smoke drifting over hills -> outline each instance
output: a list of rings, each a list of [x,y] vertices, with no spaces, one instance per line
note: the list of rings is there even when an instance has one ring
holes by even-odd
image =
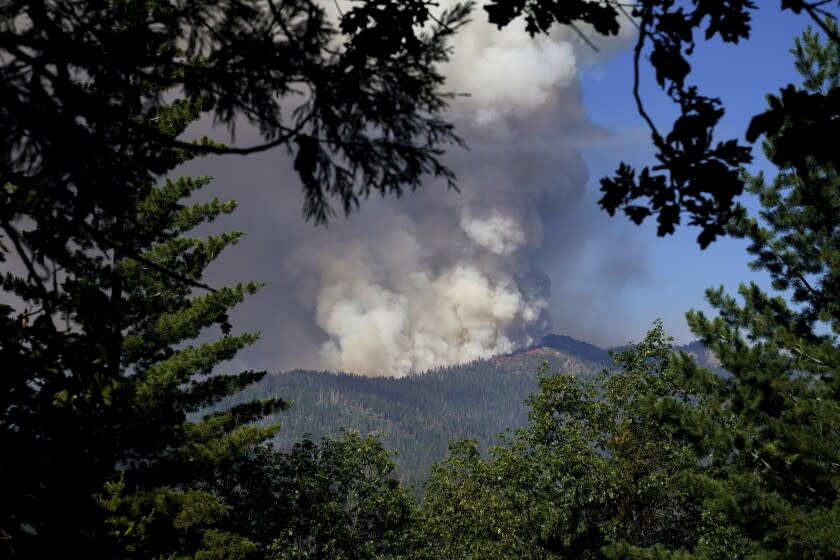
[[[581,147],[605,135],[585,117],[577,75],[581,56],[592,57],[572,31],[557,30],[552,36],[532,39],[516,24],[500,31],[486,23],[482,11],[456,37],[452,62],[444,69],[448,90],[472,93],[453,104],[451,115],[471,150],[453,150],[446,158],[457,174],[460,194],[432,184],[401,199],[372,199],[363,203],[361,211],[348,219],[336,218],[328,228],[316,228],[300,219],[301,189],[290,163],[271,153],[247,158],[225,157],[198,161],[188,171],[214,175],[213,193],[241,201],[232,226],[246,231],[249,236],[211,271],[211,280],[218,283],[250,278],[267,282],[267,288],[239,312],[236,324],[261,330],[264,339],[244,358],[247,366],[274,370],[301,367],[395,376],[507,352],[536,341],[551,328],[602,342],[595,334],[612,318],[577,313],[571,298],[606,300],[626,282],[645,275],[644,255],[630,245],[610,247],[594,197],[586,191],[587,172],[580,154]],[[582,249],[599,244],[597,263],[587,268],[578,264]],[[548,271],[564,276],[552,295]],[[255,139],[241,133],[236,140],[244,145]],[[616,48],[625,42],[623,37],[602,46]],[[600,275],[607,262],[613,273]],[[557,308],[575,314],[558,316]]]

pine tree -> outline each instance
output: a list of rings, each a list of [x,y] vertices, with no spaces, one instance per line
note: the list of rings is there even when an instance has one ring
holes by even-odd
[[[95,197],[63,197],[48,190],[38,196],[9,182],[2,186],[3,257],[13,255],[1,284],[12,303],[0,308],[0,361],[3,365],[0,393],[0,557],[45,559],[58,554],[90,558],[149,558],[158,556],[241,558],[256,546],[243,537],[214,527],[228,506],[200,487],[202,483],[275,432],[273,427],[258,427],[253,422],[286,406],[282,401],[249,402],[195,421],[191,415],[261,378],[261,371],[215,376],[217,366],[257,339],[254,333],[233,334],[227,311],[260,288],[253,282],[213,289],[200,282],[205,268],[243,234],[232,232],[201,239],[187,235],[192,229],[235,210],[234,202],[186,203],[210,178],[159,179],[191,157],[192,152],[161,146],[155,168],[137,174],[137,182],[114,185],[90,167],[91,188],[102,189]],[[207,98],[184,98],[160,109],[158,125],[162,134],[174,139],[207,108]],[[220,328],[222,337],[199,345],[192,340]],[[126,166],[133,166],[131,150],[120,152]]]
[[[840,541],[840,348],[837,337],[840,330],[840,178],[834,166],[811,159],[804,174],[788,163],[769,184],[761,174],[747,177],[749,190],[759,196],[762,208],[759,219],[742,215],[730,225],[730,234],[750,240],[751,268],[769,272],[776,295],[767,293],[753,283],[739,286],[742,304],[719,288],[707,291],[707,299],[719,313],[714,319],[694,310],[687,315],[692,331],[714,352],[730,376],[716,376],[685,359],[680,361],[684,387],[695,394],[697,406],[669,409],[664,403],[660,412],[694,443],[708,469],[699,486],[711,511],[723,517],[745,540],[744,554],[750,558],[836,558]],[[836,87],[840,78],[840,47],[808,29],[793,50],[806,93],[823,92]],[[763,144],[769,160],[777,156],[775,135]],[[788,118],[781,130],[782,134],[804,123]],[[770,97],[770,107],[777,107],[781,100]],[[836,35],[836,26],[830,19],[825,23]]]

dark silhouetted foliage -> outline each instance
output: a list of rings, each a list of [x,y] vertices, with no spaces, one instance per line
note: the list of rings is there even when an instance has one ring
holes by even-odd
[[[273,435],[275,428],[254,426],[252,422],[286,407],[281,399],[252,402],[190,422],[186,417],[262,378],[260,371],[217,377],[207,376],[258,337],[252,333],[233,334],[227,312],[260,287],[252,282],[214,289],[201,288],[204,269],[226,248],[237,243],[241,232],[228,232],[204,239],[188,235],[194,228],[235,210],[234,202],[191,203],[185,200],[209,182],[209,178],[160,178],[198,153],[165,147],[198,117],[203,101],[159,103],[154,120],[146,121],[139,105],[120,106],[126,99],[96,85],[104,76],[93,76],[88,87],[91,96],[101,94],[104,114],[113,109],[157,127],[161,143],[143,148],[103,136],[105,154],[81,137],[60,137],[62,125],[95,126],[81,114],[64,124],[56,114],[55,144],[43,144],[19,128],[4,129],[4,134],[21,134],[7,149],[0,189],[1,260],[5,261],[1,287],[6,304],[0,307],[0,523],[0,556],[7,558],[144,558],[212,552],[231,558],[243,558],[254,546],[243,537],[214,529],[226,506],[195,486],[221,464]],[[76,141],[91,152],[55,154],[43,146]],[[150,99],[163,94],[155,80],[137,83],[135,92]],[[63,184],[52,183],[55,158],[69,158]],[[53,5],[54,15],[71,18],[81,3]],[[62,78],[62,70],[44,61],[44,71]],[[37,43],[38,30],[20,35]],[[11,79],[0,86],[7,93],[17,82]],[[8,119],[14,106],[6,104],[0,111]],[[49,96],[48,102],[62,109],[60,98]],[[31,121],[51,124],[44,113]],[[25,21],[5,22],[1,25],[25,26]],[[33,18],[44,16],[32,4]],[[29,117],[22,108],[19,125]],[[6,174],[12,166],[24,174]],[[220,339],[206,339],[220,330]]]
[[[701,33],[705,41],[717,37],[730,44],[749,39],[751,14],[760,5],[749,0],[686,2],[674,0],[641,0],[633,3],[542,0],[494,0],[485,6],[490,22],[502,27],[518,17],[524,17],[529,34],[548,32],[553,23],[572,25],[588,23],[601,35],[617,34],[619,18],[625,17],[639,29],[634,58],[634,95],[639,113],[650,128],[658,164],[638,171],[623,162],[614,176],[602,179],[600,206],[612,215],[620,208],[637,225],[656,215],[659,237],[673,233],[685,213],[689,224],[700,227],[698,242],[703,249],[726,231],[726,225],[742,210],[736,199],[745,189],[738,169],[752,160],[751,149],[734,139],[715,141],[715,128],[725,112],[720,99],[702,95],[697,87],[687,82],[691,72],[690,56],[697,45],[696,33]],[[840,94],[834,86],[819,92],[803,92],[789,85],[771,104],[770,110],[754,118],[746,134],[747,141],[753,142],[763,133],[775,135],[776,148],[772,161],[781,164],[789,162],[800,167],[810,158],[822,163],[832,163],[836,155],[830,144],[821,139],[836,137]],[[654,69],[656,82],[679,108],[680,114],[667,133],[661,132],[647,112],[639,91],[640,62],[645,55]],[[826,1],[781,0],[780,7],[797,13],[805,12],[819,24],[831,41],[838,43],[840,37],[825,24],[830,13],[825,10]],[[763,3],[760,9],[772,9]],[[788,123],[780,134],[783,121]]]
[[[344,14],[338,27],[328,21],[323,7],[314,0],[283,1],[233,0],[186,2],[173,0],[5,1],[0,6],[0,184],[16,184],[14,199],[3,207],[4,221],[20,212],[20,199],[33,195],[52,211],[55,221],[72,231],[99,206],[114,208],[126,204],[125,184],[138,184],[166,171],[182,152],[249,153],[283,146],[292,154],[306,194],[304,215],[322,224],[332,215],[334,202],[348,212],[371,192],[395,194],[418,187],[424,174],[443,177],[454,187],[454,176],[438,159],[443,145],[457,141],[451,125],[440,118],[450,96],[441,92],[442,80],[435,67],[447,58],[446,40],[464,22],[470,6],[461,4],[433,21],[426,0],[374,0],[358,3]],[[171,133],[161,112],[165,92],[198,115],[206,113],[232,130],[245,120],[261,130],[265,143],[247,148],[224,146],[205,138],[190,143]]]

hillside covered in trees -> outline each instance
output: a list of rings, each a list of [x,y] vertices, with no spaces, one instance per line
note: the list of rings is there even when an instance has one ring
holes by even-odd
[[[288,399],[292,404],[290,409],[263,419],[265,424],[281,426],[273,441],[278,448],[288,450],[306,435],[317,442],[323,437],[336,438],[344,430],[377,436],[387,448],[395,451],[396,474],[401,483],[411,486],[418,497],[432,465],[447,456],[450,442],[465,438],[477,440],[481,453],[485,453],[503,431],[523,427],[528,421],[527,397],[538,390],[537,373],[543,362],[548,362],[552,371],[568,373],[582,378],[591,377],[613,364],[609,352],[595,346],[566,336],[549,335],[533,348],[513,354],[435,370],[401,378],[360,376],[348,374],[299,370],[268,375],[219,407],[271,397]],[[677,349],[696,355],[701,366],[710,366],[708,354],[698,342]]]

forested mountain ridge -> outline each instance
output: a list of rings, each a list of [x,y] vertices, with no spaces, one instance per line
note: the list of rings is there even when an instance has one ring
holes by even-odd
[[[282,398],[293,402],[292,409],[266,419],[266,423],[279,423],[281,427],[273,442],[281,449],[287,449],[307,435],[317,442],[323,436],[336,438],[341,429],[356,431],[363,435],[376,434],[388,448],[396,452],[397,472],[401,482],[417,487],[429,472],[432,464],[446,457],[450,440],[469,438],[477,440],[482,451],[498,440],[497,436],[506,430],[526,426],[528,410],[524,402],[528,395],[537,391],[537,368],[544,361],[550,362],[552,371],[587,376],[595,374],[611,364],[609,351],[567,336],[549,335],[529,349],[400,378],[359,376],[354,374],[297,370],[269,375],[244,390],[230,404],[263,398]],[[679,348],[696,356],[700,365],[710,365],[705,349],[698,342]]]

